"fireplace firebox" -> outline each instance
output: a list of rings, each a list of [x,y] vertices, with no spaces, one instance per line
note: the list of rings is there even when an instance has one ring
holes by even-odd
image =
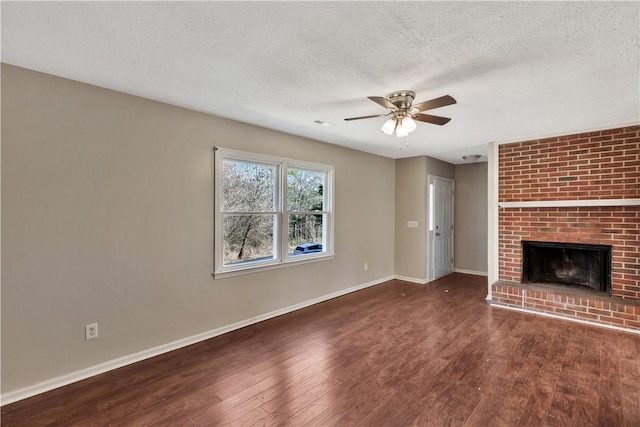
[[[536,283],[578,287],[586,290],[606,293],[611,296],[611,277],[612,247],[604,245],[566,243],[552,242],[522,241],[523,266],[522,271],[522,283]]]

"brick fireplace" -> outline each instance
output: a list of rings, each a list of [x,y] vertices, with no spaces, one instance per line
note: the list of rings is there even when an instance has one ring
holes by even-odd
[[[640,126],[631,126],[585,133],[508,144],[498,145],[498,281],[492,285],[492,305],[554,315],[633,330],[640,331]],[[610,248],[609,262],[610,290],[598,292],[523,279],[523,242],[546,242],[553,246],[557,244],[577,245]]]

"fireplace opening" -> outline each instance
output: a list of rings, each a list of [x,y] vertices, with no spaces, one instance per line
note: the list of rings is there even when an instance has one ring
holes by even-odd
[[[526,241],[522,241],[523,266],[522,271],[522,283],[544,283],[577,287],[591,291],[604,292],[611,295],[611,271],[612,247],[603,245]]]

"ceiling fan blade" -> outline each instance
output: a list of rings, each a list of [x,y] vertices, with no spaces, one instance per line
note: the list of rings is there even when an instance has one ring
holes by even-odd
[[[358,117],[346,118],[343,120],[348,121],[364,119],[379,117],[387,116],[389,114],[378,114],[376,115],[362,116]]]
[[[426,114],[420,114],[416,117],[414,117],[414,119],[420,121],[438,125],[443,125],[449,122],[452,119],[448,118],[439,116],[437,116]]]
[[[454,104],[457,102],[454,98],[448,95],[447,95],[427,101],[412,105],[412,108],[418,108],[419,111],[424,111],[441,107]]]
[[[396,110],[396,106],[386,99],[387,98],[382,97],[370,96],[367,98],[377,103],[385,108],[392,110]]]

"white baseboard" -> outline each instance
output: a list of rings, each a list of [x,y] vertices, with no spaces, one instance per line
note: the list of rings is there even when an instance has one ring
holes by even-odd
[[[397,275],[395,275],[394,278],[398,280],[401,280],[413,283],[421,284],[425,284],[428,283],[428,279],[420,279],[409,277]]]
[[[8,404],[70,384],[100,374],[147,359],[212,338],[241,328],[276,317],[347,294],[392,280],[394,276],[386,277],[328,294],[290,306],[254,317],[209,331],[125,356],[95,365],[88,368],[67,374],[10,392],[4,393],[0,396],[0,401],[2,405]]]
[[[460,273],[467,274],[482,276],[488,277],[488,272],[472,270],[462,269],[456,268],[455,267],[454,272]]]
[[[395,275],[394,278],[398,280],[401,280],[413,283],[422,284],[426,284],[430,282],[430,280],[426,278],[422,279],[414,278],[405,276]],[[473,270],[459,269],[455,268],[453,272],[467,274],[482,276],[488,277],[488,272],[477,271]],[[435,279],[431,281],[438,280]]]

